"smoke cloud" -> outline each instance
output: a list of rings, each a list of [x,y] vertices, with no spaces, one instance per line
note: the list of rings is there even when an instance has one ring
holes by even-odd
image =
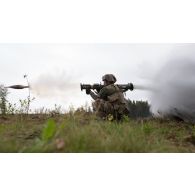
[[[62,71],[61,73],[57,73],[57,72],[41,74],[38,78],[31,82],[30,83],[30,87],[32,91],[32,93],[40,97],[51,98],[66,98],[73,94],[76,95],[79,90],[78,91],[79,85],[79,83],[75,82],[71,76]]]
[[[158,115],[178,117],[186,121],[195,122],[195,61],[193,58],[185,57],[177,57],[170,60],[166,63],[155,77],[152,85],[150,89],[151,93],[151,109],[154,114]]]

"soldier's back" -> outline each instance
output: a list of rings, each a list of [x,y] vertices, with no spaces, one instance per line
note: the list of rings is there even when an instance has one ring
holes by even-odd
[[[100,98],[102,96],[104,98],[114,94],[120,92],[120,90],[117,85],[111,84],[112,85],[108,85],[106,86],[101,89],[99,95],[100,93]]]

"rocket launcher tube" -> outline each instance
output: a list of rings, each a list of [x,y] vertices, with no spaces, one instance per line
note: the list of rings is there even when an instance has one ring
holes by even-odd
[[[81,90],[81,91],[85,89],[86,90],[90,90],[90,89],[95,90],[99,91],[98,92],[105,86],[101,84],[91,84],[93,85],[89,84],[80,84]],[[117,84],[118,87],[123,91],[132,90],[130,91],[134,90],[134,85],[131,83],[127,83],[129,84]]]

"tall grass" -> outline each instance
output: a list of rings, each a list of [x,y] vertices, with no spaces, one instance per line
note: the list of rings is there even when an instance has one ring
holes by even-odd
[[[0,152],[99,152],[170,152],[195,152],[195,128],[193,125],[181,122],[165,119],[156,119],[152,118],[148,119],[136,119],[125,117],[123,121],[119,122],[114,121],[102,120],[96,117],[88,105],[77,109],[70,107],[69,112],[63,113],[61,107],[56,105],[53,110],[45,109],[44,108],[34,113],[29,114],[29,102],[24,100],[20,100],[20,107],[8,103],[5,98],[3,102],[1,98],[1,112],[7,114],[5,118],[0,116]],[[6,101],[5,108],[2,106]],[[4,98],[8,94],[4,93]]]
[[[76,112],[74,113],[69,113],[62,115],[57,115],[48,117],[47,115],[40,115],[37,119],[37,115],[29,115],[23,116],[22,120],[19,121],[16,115],[12,116],[5,121],[0,121],[0,152],[97,152],[95,153],[104,152],[124,152],[128,153],[133,152],[194,152],[195,150],[194,142],[195,128],[193,125],[175,121],[158,119],[138,120],[129,119],[119,123],[117,122],[103,121],[96,118],[92,113],[84,112]]]

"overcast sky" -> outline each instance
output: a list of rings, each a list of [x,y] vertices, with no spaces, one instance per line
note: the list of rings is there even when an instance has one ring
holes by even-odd
[[[80,83],[100,83],[102,75],[109,73],[113,73],[117,78],[117,83],[127,83],[131,82],[135,84],[143,84],[150,82],[150,78],[154,76],[174,51],[178,48],[179,44],[0,44],[0,83],[5,85],[20,84],[26,84],[26,82],[22,75],[27,74],[31,85],[36,84],[36,86],[40,83],[46,85],[48,84],[48,90],[52,93],[43,94],[39,93],[35,90],[30,91],[36,99],[31,106],[32,109],[39,108],[43,106],[51,108],[55,103],[64,107],[67,108],[71,105],[76,107],[83,105],[87,102],[91,103],[91,98],[84,93],[80,91]],[[127,92],[126,97],[135,100],[149,100],[148,93],[145,91],[136,90]],[[28,96],[28,90],[16,90],[10,89],[9,100],[16,103],[20,98],[24,98]],[[57,89],[61,89],[60,92],[55,89],[55,85]]]

